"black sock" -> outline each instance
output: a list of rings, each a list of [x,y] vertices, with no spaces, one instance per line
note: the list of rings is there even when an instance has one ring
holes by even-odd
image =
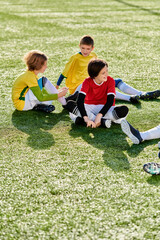
[[[106,127],[105,123],[106,119],[102,118],[101,119],[101,127],[106,128]]]
[[[75,121],[76,126],[77,125],[80,125],[87,126],[87,125],[83,118],[81,117],[77,117]]]

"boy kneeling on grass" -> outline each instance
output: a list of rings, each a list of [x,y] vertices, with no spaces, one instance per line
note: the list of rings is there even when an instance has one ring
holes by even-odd
[[[20,75],[16,80],[13,86],[12,91],[12,98],[15,108],[20,111],[24,111],[31,110],[31,109],[38,110],[46,112],[51,112],[55,110],[55,108],[52,104],[53,99],[54,100],[58,100],[62,105],[66,105],[66,101],[64,97],[66,94],[68,90],[68,88],[64,87],[58,91],[46,77],[41,77],[43,78],[38,79],[38,74],[40,73],[44,73],[47,67],[47,56],[43,53],[37,50],[33,50],[29,52],[24,56],[24,60],[27,66],[27,71]]]
[[[93,128],[99,127],[100,126],[109,128],[111,125],[111,121],[117,123],[121,123],[121,120],[127,116],[129,110],[128,107],[123,105],[119,106],[115,106],[115,83],[114,79],[108,76],[108,65],[105,61],[98,59],[94,60],[91,60],[88,65],[88,73],[90,77],[86,78],[83,83],[78,98],[77,102],[71,100],[67,102],[66,109],[69,110],[71,119],[73,120],[75,124],[78,124]]]

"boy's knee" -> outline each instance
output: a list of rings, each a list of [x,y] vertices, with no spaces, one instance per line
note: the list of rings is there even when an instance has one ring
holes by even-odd
[[[126,117],[129,111],[129,108],[127,106],[121,105],[123,106],[119,106],[115,107],[113,113],[114,111],[114,115],[116,119],[122,118]]]
[[[115,87],[119,87],[117,86],[120,85],[123,83],[122,79],[114,79],[115,81]]]

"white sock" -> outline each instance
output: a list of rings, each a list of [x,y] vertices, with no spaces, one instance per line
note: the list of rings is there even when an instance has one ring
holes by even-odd
[[[126,101],[130,101],[130,97],[132,96],[124,94],[117,91],[116,92],[116,99],[125,100]]]
[[[45,89],[46,89],[48,93],[53,94],[58,93],[58,91],[51,82],[47,79],[47,81],[45,85]],[[58,101],[63,105],[66,105],[66,101],[65,97],[61,97],[59,99],[58,97]]]
[[[132,95],[138,95],[142,94],[142,91],[140,91],[134,88],[123,82],[119,82],[121,83],[117,86],[122,92]]]
[[[140,134],[143,140],[147,140],[156,139],[160,138],[160,125],[156,127],[144,132],[140,132]]]

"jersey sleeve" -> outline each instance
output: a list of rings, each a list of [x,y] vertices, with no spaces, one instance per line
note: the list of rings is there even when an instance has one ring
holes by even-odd
[[[86,95],[89,89],[89,80],[87,79],[86,78],[82,84],[81,90],[80,91],[81,93]]]
[[[68,74],[73,67],[74,65],[75,60],[75,56],[73,56],[75,55],[71,56],[69,60],[66,64],[64,69],[62,73],[62,74],[66,79],[68,76]]]
[[[65,77],[61,74],[60,75],[57,82],[57,86],[59,86]]]
[[[115,80],[113,78],[109,77],[108,78],[109,83],[108,86],[107,95],[113,94],[115,96],[116,95],[115,86]]]
[[[39,101],[44,102],[42,101],[57,100],[58,98],[58,94],[50,94],[44,89],[46,88],[41,89],[43,90],[41,91],[39,86],[35,87],[32,87],[30,88],[33,93]]]

